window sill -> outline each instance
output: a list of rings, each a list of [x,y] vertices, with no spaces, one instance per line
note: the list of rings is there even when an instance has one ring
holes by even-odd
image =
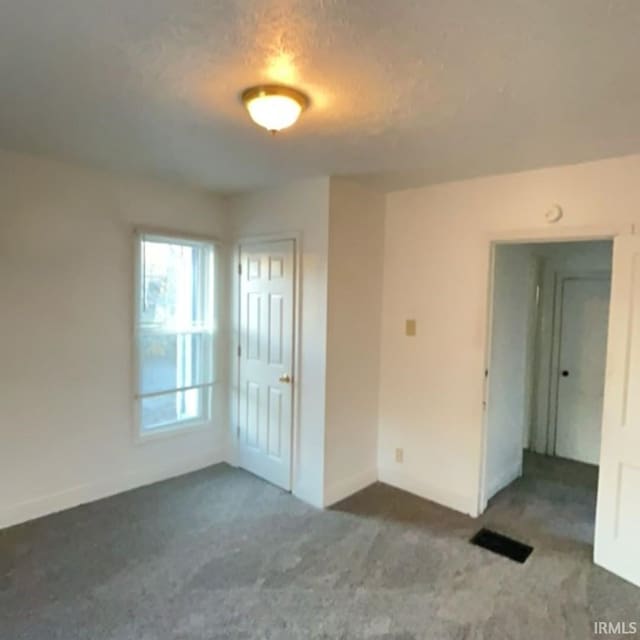
[[[145,432],[136,427],[135,436],[135,444],[141,444],[171,438],[178,436],[192,434],[213,429],[213,423],[210,419],[184,423],[174,423]]]

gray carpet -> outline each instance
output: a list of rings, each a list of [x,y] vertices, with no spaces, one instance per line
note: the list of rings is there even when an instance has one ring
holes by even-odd
[[[244,472],[223,465],[107,499],[0,532],[0,639],[5,640],[130,640],[250,638],[503,639],[592,639],[592,621],[637,621],[640,617],[640,590],[591,564],[596,473],[593,467],[527,455],[525,476],[497,496],[479,522],[379,483],[326,512],[318,511]],[[468,544],[467,539],[484,523],[536,546],[524,566]]]

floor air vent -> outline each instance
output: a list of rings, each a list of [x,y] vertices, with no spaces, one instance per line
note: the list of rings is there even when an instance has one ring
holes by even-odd
[[[533,547],[522,543],[488,529],[483,528],[471,538],[470,542],[475,545],[486,549],[520,563],[524,563],[527,559],[533,550]]]

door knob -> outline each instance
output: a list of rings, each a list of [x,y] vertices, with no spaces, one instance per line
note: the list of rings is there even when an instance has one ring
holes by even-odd
[[[279,377],[279,381],[283,383],[287,383],[287,384],[291,383],[292,378],[291,377],[289,374],[284,374]]]

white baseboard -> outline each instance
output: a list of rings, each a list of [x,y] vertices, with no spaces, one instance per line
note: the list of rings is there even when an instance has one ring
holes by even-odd
[[[476,496],[471,496],[458,494],[437,486],[427,484],[409,475],[392,468],[386,467],[381,467],[378,472],[378,479],[380,481],[451,509],[455,510],[474,517],[477,515],[477,501]]]
[[[225,461],[225,449],[220,449],[203,456],[202,455],[185,460],[178,464],[166,465],[122,474],[90,483],[83,484],[13,505],[0,511],[0,529],[18,524],[83,504],[111,496],[119,493],[191,472]]]
[[[313,507],[319,509],[323,509],[322,497],[319,492],[305,487],[295,486],[292,489],[292,495]]]
[[[487,492],[486,490],[487,501],[522,475],[522,465],[520,461],[514,466],[509,468],[503,472],[497,477],[487,481]]]
[[[342,500],[376,482],[378,478],[376,469],[370,469],[349,477],[338,482],[325,489],[324,502],[324,506],[328,507]]]

